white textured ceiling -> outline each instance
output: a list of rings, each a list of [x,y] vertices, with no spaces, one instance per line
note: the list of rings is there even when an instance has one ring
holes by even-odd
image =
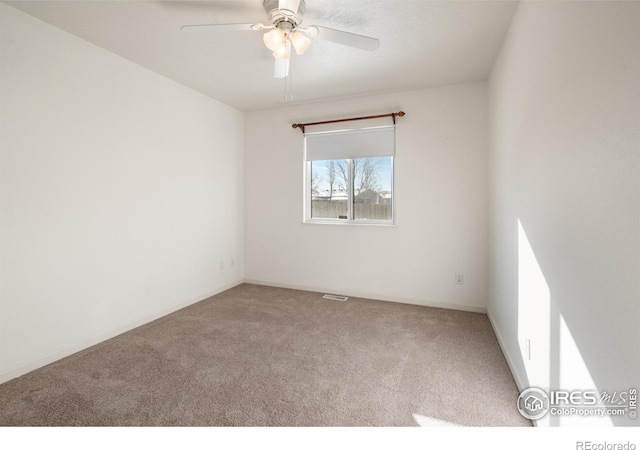
[[[307,0],[307,9],[302,26],[319,25],[374,37],[381,41],[380,49],[372,53],[316,39],[308,52],[292,60],[293,103],[311,102],[335,98],[483,80],[488,77],[518,3],[505,1],[327,0]],[[5,3],[147,68],[239,109],[246,111],[284,105],[284,81],[273,78],[273,58],[262,42],[262,32],[232,32],[193,36],[180,31],[182,24],[268,22],[261,0],[205,1],[86,1],[10,1]]]

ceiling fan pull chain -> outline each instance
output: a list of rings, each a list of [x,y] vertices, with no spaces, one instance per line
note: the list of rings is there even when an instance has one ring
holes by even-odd
[[[292,79],[291,56],[291,46],[287,46],[287,50],[286,61],[287,68],[286,72],[287,74],[284,79],[285,84],[284,102],[288,102],[293,100],[292,89]]]

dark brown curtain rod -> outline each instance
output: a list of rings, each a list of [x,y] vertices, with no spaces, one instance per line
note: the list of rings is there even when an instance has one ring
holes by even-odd
[[[401,117],[405,116],[405,112],[401,111],[400,112],[394,113],[385,114],[369,116],[350,118],[341,119],[301,124],[295,123],[291,126],[294,128],[300,128],[303,133],[305,132],[305,128],[309,126],[320,125],[335,123],[353,121],[361,120],[374,119],[388,117],[393,117],[393,123],[396,124],[396,117]]]

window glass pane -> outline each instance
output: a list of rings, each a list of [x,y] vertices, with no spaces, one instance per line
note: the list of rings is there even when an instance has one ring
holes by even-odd
[[[348,217],[349,165],[348,160],[331,160],[327,161],[311,161],[311,218],[343,219],[347,221]]]
[[[392,157],[377,157],[375,158],[359,158],[353,160],[354,199],[353,212],[355,220],[392,220],[392,178],[393,174],[392,165]]]

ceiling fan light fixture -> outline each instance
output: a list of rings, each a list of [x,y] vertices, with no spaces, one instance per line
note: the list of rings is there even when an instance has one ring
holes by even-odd
[[[263,39],[264,43],[271,51],[276,52],[279,48],[283,46],[285,39],[285,34],[280,28],[275,28],[270,31],[264,34]]]
[[[308,37],[297,31],[294,31],[290,36],[291,43],[292,43],[297,55],[301,55],[305,53],[310,47],[311,41]]]
[[[281,43],[280,47],[276,49],[273,53],[273,56],[278,59],[281,59],[288,60],[290,56],[291,44],[291,42],[288,38],[286,41]]]

